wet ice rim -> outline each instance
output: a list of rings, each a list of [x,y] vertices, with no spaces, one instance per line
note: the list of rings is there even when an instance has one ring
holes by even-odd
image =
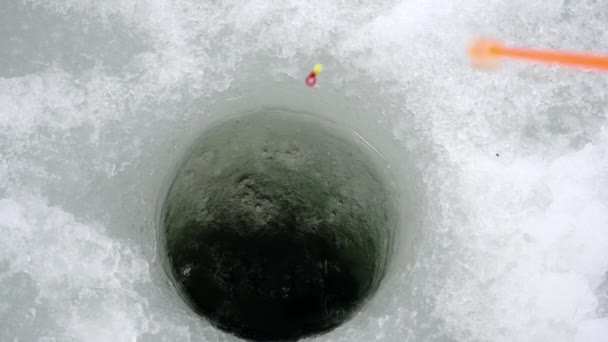
[[[425,200],[418,215],[425,229],[417,243],[419,259],[406,260],[393,274],[392,283],[378,294],[378,303],[326,338],[341,341],[398,340],[519,340],[594,341],[606,336],[606,302],[599,289],[608,265],[606,173],[606,81],[604,75],[509,64],[493,75],[473,73],[457,55],[472,35],[479,32],[528,45],[607,51],[605,2],[467,2],[411,1],[340,6],[318,1],[288,1],[278,5],[257,1],[235,4],[147,2],[29,1],[10,3],[2,18],[3,55],[0,70],[0,168],[2,249],[3,333],[10,338],[68,337],[78,340],[188,339],[203,335],[210,339],[229,339],[195,322],[174,306],[159,280],[153,256],[154,235],[148,230],[155,194],[150,185],[159,181],[159,164],[179,149],[182,135],[209,118],[182,109],[202,95],[211,103],[237,99],[253,89],[277,89],[288,83],[298,87],[309,66],[322,60],[328,67],[316,98],[304,96],[308,106],[348,105],[358,97],[362,103],[351,113],[337,119],[367,128],[370,137],[394,138],[422,176],[418,192]],[[81,272],[60,265],[85,264]],[[122,196],[138,199],[134,202],[117,201]],[[46,246],[66,246],[53,251]]]
[[[166,271],[180,294],[193,310],[221,329],[251,340],[295,340],[307,336],[326,333],[348,320],[372,297],[382,280],[392,255],[395,228],[401,225],[395,212],[394,182],[387,188],[390,173],[385,160],[356,133],[309,113],[264,110],[234,117],[217,125],[208,126],[175,169],[157,226],[162,259],[167,259]]]

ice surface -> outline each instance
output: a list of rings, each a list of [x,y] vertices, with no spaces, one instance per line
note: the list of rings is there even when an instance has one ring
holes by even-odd
[[[403,214],[411,221],[388,279],[369,306],[349,323],[314,341],[605,341],[608,335],[605,273],[608,269],[608,141],[606,118],[608,82],[605,74],[509,62],[492,74],[472,71],[464,56],[465,45],[476,35],[486,35],[512,44],[608,52],[608,1],[376,1],[313,1],[21,0],[9,0],[0,10],[0,341],[236,341],[189,313],[166,281],[157,256],[154,226],[157,202],[174,162],[195,135],[220,115],[268,105],[316,111],[352,127],[378,148],[398,171],[398,185],[412,194],[415,202],[404,201]],[[326,65],[317,89],[308,89],[302,81],[316,62]]]

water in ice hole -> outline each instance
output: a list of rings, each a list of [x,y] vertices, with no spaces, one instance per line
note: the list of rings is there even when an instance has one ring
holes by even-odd
[[[608,81],[605,74],[507,62],[493,74],[473,72],[465,61],[464,46],[478,33],[522,45],[608,52],[606,1],[350,1],[178,1],[7,0],[0,10],[0,341],[236,341],[191,313],[168,283],[156,251],[155,216],[167,173],[192,139],[219,116],[267,107],[305,110],[327,116],[358,132],[385,156],[404,195],[402,212],[407,230],[385,280],[371,302],[352,319],[330,333],[309,339],[316,341],[604,341],[608,335],[607,297],[608,245],[608,133],[606,119]],[[302,81],[313,64],[321,62],[326,66],[316,89],[308,89]]]

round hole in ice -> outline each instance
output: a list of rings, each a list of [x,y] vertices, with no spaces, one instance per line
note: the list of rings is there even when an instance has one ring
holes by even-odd
[[[355,314],[377,289],[391,255],[394,223],[393,198],[371,148],[339,126],[310,115],[268,110],[231,119],[207,129],[189,150],[177,170],[162,209],[160,235],[166,256],[167,271],[181,295],[191,308],[219,328],[252,341],[293,340],[333,329]]]

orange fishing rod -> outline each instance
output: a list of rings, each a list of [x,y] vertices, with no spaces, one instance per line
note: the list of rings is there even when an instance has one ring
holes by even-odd
[[[531,61],[549,64],[554,64],[589,69],[608,71],[608,55],[603,55],[588,53],[570,52],[524,48],[506,46],[491,40],[478,39],[471,44],[468,50],[469,55],[474,66],[479,67],[485,67],[490,66],[499,58],[507,58]]]

